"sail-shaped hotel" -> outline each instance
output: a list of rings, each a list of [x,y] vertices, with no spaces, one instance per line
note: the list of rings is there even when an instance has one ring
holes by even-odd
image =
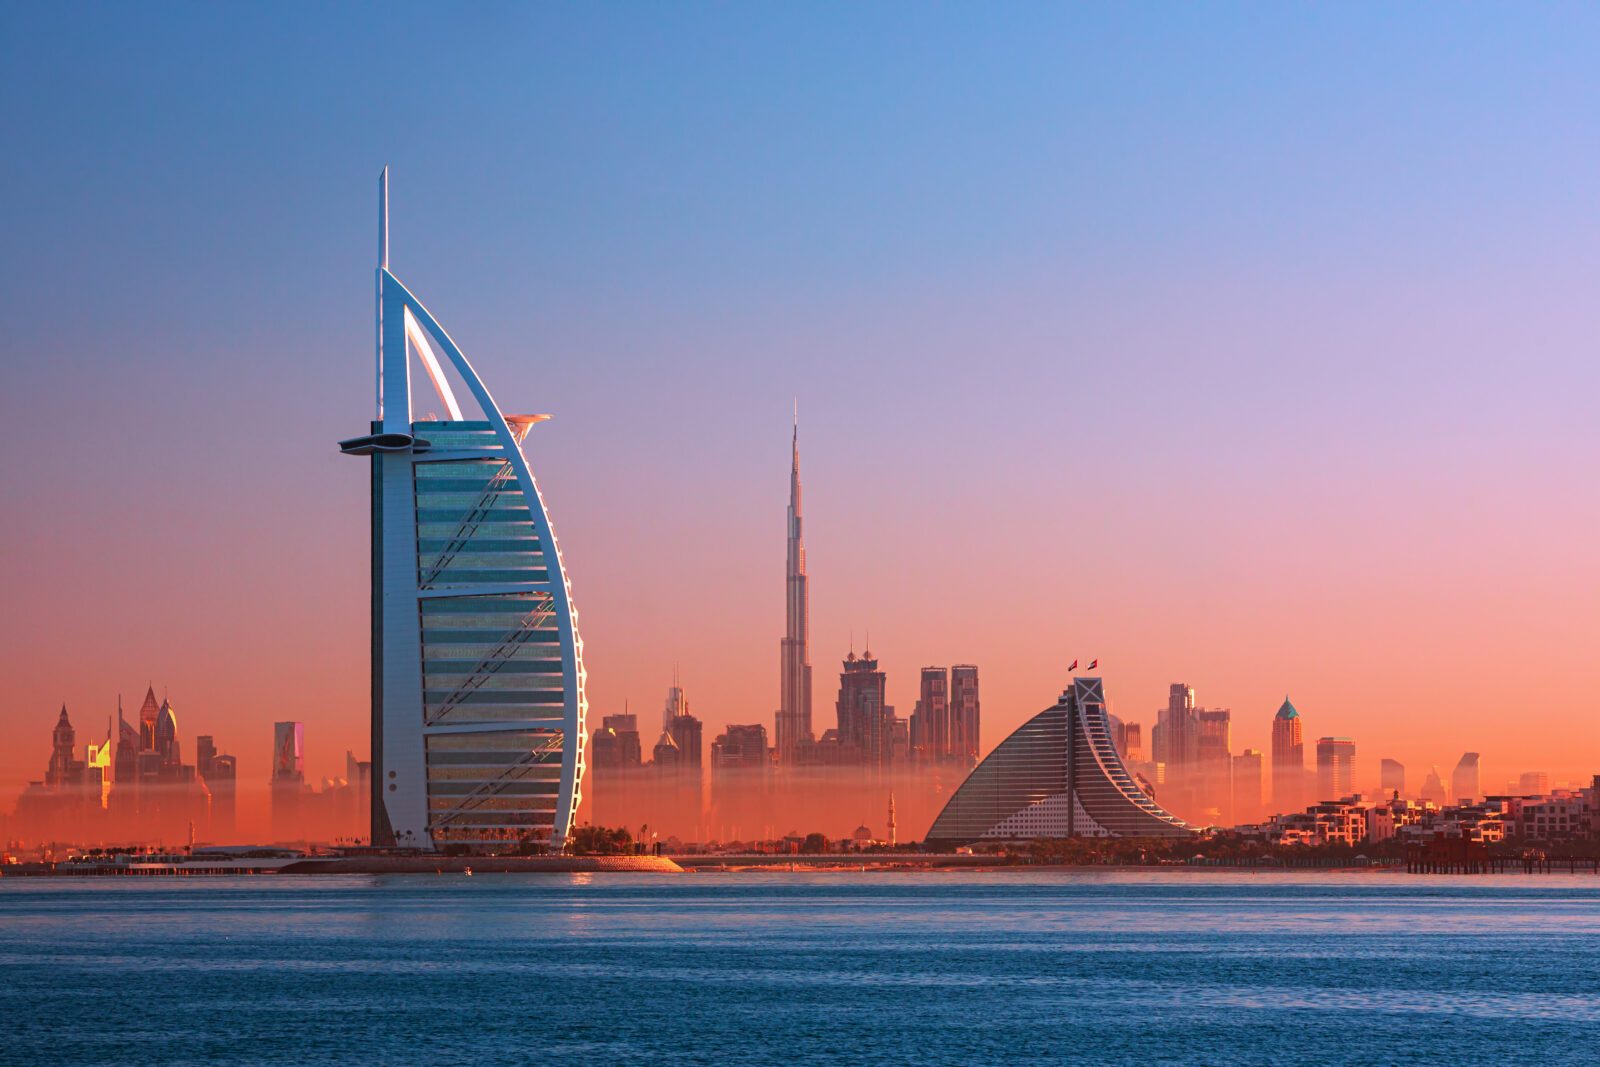
[[[377,272],[377,410],[369,434],[339,443],[342,453],[371,458],[373,845],[381,847],[483,851],[560,848],[571,827],[583,779],[586,706],[581,644],[569,583],[547,511],[523,449],[524,438],[543,415],[505,415],[469,361],[429,311],[388,269],[388,171],[380,180],[379,261]],[[426,377],[442,417],[419,418],[432,404],[413,395],[413,384]],[[470,395],[458,400],[457,383]]]

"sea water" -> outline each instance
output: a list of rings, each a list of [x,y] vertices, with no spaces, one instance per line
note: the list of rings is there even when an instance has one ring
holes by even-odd
[[[58,1063],[715,1063],[966,1064],[1059,1061],[1120,1064],[1600,1064],[1600,876],[1410,876],[1394,874],[1014,870],[994,872],[703,873],[679,875],[520,875],[175,879],[0,879],[0,1062],[34,1065]]]

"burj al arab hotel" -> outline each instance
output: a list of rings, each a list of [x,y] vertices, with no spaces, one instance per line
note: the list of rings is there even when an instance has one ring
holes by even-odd
[[[546,508],[524,451],[525,438],[544,415],[505,415],[472,365],[436,319],[389,269],[387,167],[380,180],[376,416],[367,435],[340,442],[342,453],[371,458],[372,688],[372,843],[379,847],[508,852],[521,847],[560,849],[571,827],[583,779],[586,705],[582,648],[567,575]]]

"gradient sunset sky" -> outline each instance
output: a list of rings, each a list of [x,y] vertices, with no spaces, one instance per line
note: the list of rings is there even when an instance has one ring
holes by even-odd
[[[869,631],[899,713],[910,713],[920,665],[977,662],[982,671],[985,750],[1057,695],[1073,658],[1099,657],[1114,711],[1149,727],[1173,680],[1234,711],[1234,748],[1267,747],[1270,715],[1288,692],[1315,736],[1353,736],[1363,785],[1384,755],[1405,761],[1412,780],[1477,748],[1491,790],[1528,768],[1570,779],[1600,771],[1600,487],[1600,11],[1593,7],[963,6],[214,6],[10,5],[0,17],[0,299],[5,376],[0,811],[45,768],[56,709],[65,700],[85,742],[151,682],[175,702],[187,759],[199,731],[241,756],[241,780],[265,780],[273,719],[305,719],[312,775],[342,773],[344,749],[367,755],[367,465],[335,451],[371,417],[376,175],[392,166],[392,266],[460,342],[507,411],[553,411],[529,445],[571,572],[589,666],[592,722],[625,704],[654,721],[676,663],[709,739],[726,722],[772,722],[778,695],[790,409],[799,400],[819,729],[832,724],[838,660]]]

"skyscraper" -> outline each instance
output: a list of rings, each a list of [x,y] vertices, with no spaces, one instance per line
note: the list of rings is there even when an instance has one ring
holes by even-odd
[[[1169,688],[1169,700],[1166,708],[1158,710],[1158,721],[1152,731],[1153,760],[1166,764],[1169,770],[1189,766],[1196,762],[1198,755],[1199,724],[1196,715],[1195,689],[1185,683],[1174,683]]]
[[[798,446],[798,420],[796,411],[792,442],[792,458],[789,505],[787,510],[786,629],[781,644],[781,690],[776,722],[776,742],[780,763],[793,764],[797,747],[813,741],[812,718],[811,664],[809,657],[809,601],[802,528],[801,488]]]
[[[627,713],[603,717],[601,728],[596,730],[592,742],[591,767],[613,769],[636,769],[642,765],[642,748],[636,715]]]
[[[1430,802],[1440,807],[1447,803],[1446,790],[1441,774],[1437,766],[1433,766],[1426,777],[1420,793],[1420,798],[1425,802]]]
[[[303,832],[300,817],[301,802],[306,789],[304,773],[304,723],[294,721],[284,721],[274,723],[274,744],[270,785],[272,830],[275,839],[282,841],[293,840],[301,836]]]
[[[729,725],[711,744],[711,762],[714,779],[718,773],[735,770],[758,773],[765,772],[769,763],[767,733],[764,725]]]
[[[1397,794],[1404,797],[1405,793],[1405,768],[1400,762],[1393,759],[1385,758],[1380,761],[1380,787],[1386,799]]]
[[[1238,822],[1253,822],[1261,818],[1265,779],[1265,761],[1262,751],[1251,748],[1232,758],[1232,769],[1233,819]]]
[[[1349,738],[1325,737],[1318,740],[1316,749],[1318,792],[1317,801],[1337,800],[1353,794],[1355,745]]]
[[[700,824],[703,783],[703,729],[700,720],[690,713],[688,701],[683,689],[675,680],[664,706],[663,729],[652,751],[652,790],[650,796],[651,823],[657,827],[672,827],[685,834]]]
[[[974,665],[959,664],[951,667],[950,682],[950,717],[951,731],[950,754],[953,759],[969,767],[975,765],[981,750],[978,668]]]
[[[160,713],[160,704],[155,700],[152,683],[147,689],[147,694],[141,707],[139,718],[139,748],[140,752],[153,751],[155,744],[155,726]]]
[[[1450,800],[1456,802],[1474,803],[1482,798],[1479,763],[1480,755],[1476,752],[1465,752],[1452,772]]]
[[[1227,760],[1231,755],[1231,711],[1227,709],[1199,709],[1196,713],[1197,735],[1196,756],[1201,763]]]
[[[949,753],[951,711],[950,706],[950,676],[945,667],[929,667],[921,668],[918,698],[911,716],[911,746],[920,759],[932,762],[943,760]]]
[[[730,725],[711,744],[710,752],[713,819],[725,835],[739,836],[740,826],[751,835],[766,835],[774,819],[771,773],[771,752],[768,746],[768,730],[761,724]]]
[[[1278,814],[1293,811],[1302,805],[1305,777],[1305,757],[1302,731],[1303,725],[1299,714],[1287,696],[1274,717],[1272,733],[1272,767],[1273,785],[1272,806]]]
[[[1219,823],[1226,825],[1238,821],[1232,810],[1233,804],[1231,737],[1231,711],[1227,709],[1211,709],[1199,708],[1194,712],[1196,729],[1196,761],[1193,787],[1197,788],[1199,805],[1206,810],[1216,809]]]
[[[77,785],[82,776],[83,764],[75,758],[76,732],[70,722],[66,705],[63,704],[56,724],[52,732],[52,751],[46,774],[45,783],[51,787],[60,788]]]
[[[703,728],[701,720],[684,710],[681,714],[674,718],[668,728],[669,733],[680,751],[682,766],[697,774],[703,765]]]
[[[1546,796],[1550,791],[1550,775],[1546,772],[1532,771],[1522,773],[1519,778],[1518,787],[1518,792],[1524,795]]]
[[[233,755],[219,753],[211,735],[202,735],[197,738],[196,770],[211,793],[212,838],[215,843],[232,841],[236,832],[237,762]]]
[[[601,727],[594,731],[586,758],[587,763],[585,794],[591,801],[591,820],[599,825],[623,824],[636,811],[633,802],[639,793],[642,781],[643,750],[637,715],[626,712],[603,717]]]
[[[886,674],[878,669],[878,662],[867,649],[859,659],[852,651],[843,662],[836,708],[839,744],[846,750],[848,760],[874,768],[883,768],[890,760],[893,710],[886,705]]]
[[[388,269],[387,169],[381,178],[377,288],[377,416],[368,435],[340,442],[342,453],[371,457],[373,845],[435,849],[448,845],[491,850],[511,845],[558,848],[564,843],[581,797],[587,708],[581,638],[561,550],[522,445],[528,432],[547,415],[504,415],[475,369],[429,311]],[[422,417],[427,408],[413,403],[412,382],[429,381],[445,420]],[[464,413],[453,381],[464,385],[477,417]]]
[[[652,766],[657,776],[676,777],[683,766],[682,752],[671,732],[664,728],[652,750]]]

